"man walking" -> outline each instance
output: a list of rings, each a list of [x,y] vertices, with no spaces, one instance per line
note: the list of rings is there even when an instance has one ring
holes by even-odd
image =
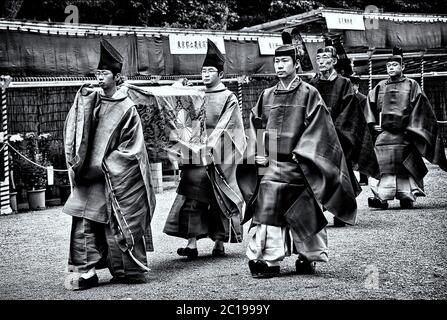
[[[357,167],[360,173],[370,176],[377,177],[379,171],[372,138],[368,129],[364,114],[358,99],[354,93],[350,80],[338,74],[335,68],[337,61],[337,53],[335,48],[331,46],[326,46],[317,50],[316,60],[320,72],[309,82],[318,90],[330,112],[333,121],[347,162],[352,185],[356,195],[359,195],[362,190],[353,171],[353,166]],[[334,216],[334,227],[344,227],[345,224]]]
[[[146,251],[153,250],[150,223],[155,205],[155,199],[150,180],[149,163],[144,142],[141,121],[134,104],[117,84],[121,81],[122,56],[106,41],[101,39],[101,55],[96,75],[101,91],[93,91],[83,87],[78,93],[66,119],[64,131],[65,152],[72,186],[72,193],[62,211],[73,216],[69,250],[68,273],[65,283],[66,288],[70,290],[83,290],[98,285],[97,269],[108,267],[113,277],[112,281],[118,283],[142,283],[146,281],[145,274],[148,270]]]
[[[327,222],[323,213],[323,207],[328,209],[344,222],[354,225],[356,213],[356,202],[343,152],[336,135],[336,131],[324,102],[316,89],[301,80],[296,73],[299,63],[296,47],[290,45],[284,45],[275,50],[274,67],[279,79],[279,84],[265,90],[261,95],[256,106],[252,110],[249,134],[248,155],[249,160],[253,158],[257,165],[265,167],[264,175],[253,178],[259,179],[258,188],[244,194],[247,201],[247,213],[253,213],[252,222],[256,229],[246,251],[252,276],[256,278],[263,278],[280,274],[280,262],[293,251],[299,254],[296,264],[296,273],[301,274],[310,274],[315,272],[315,262],[328,262],[328,246],[325,226]],[[262,149],[256,149],[257,136],[265,136],[265,142]],[[258,130],[265,130],[265,134],[259,134]]]
[[[388,208],[388,200],[399,199],[401,208],[413,208],[417,196],[425,196],[424,190],[423,179],[427,172],[422,156],[434,164],[439,165],[441,169],[447,171],[447,163],[443,143],[439,135],[437,120],[429,100],[416,81],[408,78],[403,75],[404,66],[402,49],[395,47],[392,55],[388,60],[386,65],[389,78],[380,82],[368,95],[366,113],[368,123],[375,129],[377,137],[375,143],[375,148],[380,167],[380,180],[376,186],[371,186],[374,197],[367,199],[370,207],[384,209]]]
[[[177,254],[192,259],[198,257],[197,240],[208,237],[215,241],[211,256],[220,257],[225,256],[224,242],[240,242],[242,238],[241,217],[243,201],[235,176],[237,164],[243,155],[246,144],[242,116],[237,98],[222,82],[225,58],[217,47],[212,41],[208,40],[208,51],[202,67],[202,80],[206,87],[204,100],[207,137],[205,148],[201,149],[199,157],[200,163],[183,163],[180,183],[177,190],[178,194],[172,207],[164,228],[166,234],[187,239],[186,247],[177,249]]]

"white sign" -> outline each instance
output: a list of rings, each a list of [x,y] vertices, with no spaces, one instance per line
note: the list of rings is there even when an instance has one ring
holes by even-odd
[[[53,166],[48,166],[47,169],[47,180],[48,180],[47,184],[49,185],[53,185],[54,183],[54,170]]]
[[[323,13],[324,18],[325,17],[328,30],[329,29],[335,29],[356,30],[365,30],[364,20],[363,19],[363,15],[350,14],[340,13]]]
[[[171,54],[207,54],[207,40],[209,39],[214,42],[220,51],[224,54],[226,53],[225,50],[224,40],[222,36],[195,35],[191,34],[185,35],[177,34],[179,35],[169,35],[169,40],[170,50]]]
[[[261,56],[262,55],[274,55],[275,51],[276,48],[282,45],[283,45],[282,38],[278,37],[270,37],[268,38],[258,38],[258,42]]]

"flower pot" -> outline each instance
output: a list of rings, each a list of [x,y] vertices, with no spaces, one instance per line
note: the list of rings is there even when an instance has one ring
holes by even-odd
[[[59,185],[59,193],[62,206],[66,202],[71,193],[71,186],[69,185]]]
[[[18,211],[17,206],[17,192],[11,192],[10,195],[10,206],[13,212],[16,213]]]
[[[27,192],[29,208],[30,210],[34,210],[45,209],[45,193],[46,189],[41,189],[39,190],[28,190]]]

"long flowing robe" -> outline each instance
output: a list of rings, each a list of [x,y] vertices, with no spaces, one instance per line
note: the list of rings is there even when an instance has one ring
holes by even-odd
[[[316,75],[309,83],[317,88],[330,112],[338,134],[347,162],[352,184],[357,195],[361,192],[361,188],[358,183],[353,171],[354,166],[360,173],[377,178],[379,175],[379,168],[377,158],[374,151],[374,146],[372,137],[368,128],[364,113],[364,109],[361,104],[352,87],[350,80],[339,75],[327,80],[322,78],[321,75]]]
[[[434,111],[428,99],[416,81],[403,76],[395,80],[388,79],[381,81],[368,95],[366,108],[367,124],[380,126],[382,130],[378,135],[375,142],[375,148],[379,162],[381,177],[388,175],[396,176],[400,175],[412,177],[421,191],[423,191],[423,179],[428,171],[423,161],[422,156],[434,164],[439,165],[441,169],[447,171],[447,163],[443,143],[439,134],[439,129]],[[423,196],[423,192],[419,192],[414,195]]]
[[[108,241],[109,247],[119,248],[123,254],[128,253],[132,256],[147,256],[143,253],[133,254],[135,250],[141,250],[141,245],[136,244],[144,240],[146,251],[153,251],[150,224],[155,206],[155,198],[150,179],[149,161],[144,143],[141,121],[134,104],[121,89],[111,98],[100,95],[97,91],[87,90],[84,86],[78,92],[65,122],[64,135],[65,154],[69,171],[70,179],[73,185],[72,193],[62,211],[70,215],[109,225],[112,234]],[[145,265],[140,260],[135,263]]]
[[[182,178],[177,192],[178,194],[171,209],[164,228],[164,232],[170,235],[187,238],[188,237],[179,222],[182,208],[187,198],[195,199],[204,202],[215,202],[224,220],[228,220],[230,224],[225,239],[231,242],[240,242],[242,238],[241,217],[244,200],[236,180],[236,171],[237,165],[242,159],[246,145],[242,116],[237,97],[222,85],[215,90],[205,92],[204,101],[207,137],[202,144],[186,146],[181,151],[181,162],[183,166]],[[196,237],[200,238],[207,235],[199,235]],[[209,163],[204,159],[210,157]]]
[[[253,224],[263,224],[277,226],[290,226],[302,242],[324,228],[327,223],[322,211],[321,204],[343,221],[349,224],[355,223],[357,205],[349,174],[348,167],[329,112],[317,90],[297,77],[289,90],[280,89],[278,85],[264,90],[256,106],[252,109],[248,134],[247,160],[238,170],[238,180],[247,202],[247,210],[245,214],[244,222],[253,217]],[[263,173],[254,169],[253,160],[255,154],[263,155],[264,151],[269,158],[269,165]],[[261,144],[259,140],[266,140]]]

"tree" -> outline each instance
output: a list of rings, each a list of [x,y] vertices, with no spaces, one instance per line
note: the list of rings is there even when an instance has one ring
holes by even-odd
[[[14,18],[46,21],[63,22],[67,16],[64,12],[67,5],[76,5],[79,10],[79,22],[87,23],[145,26],[156,27],[172,27],[198,29],[235,30],[298,14],[320,7],[346,8],[351,9],[363,10],[369,5],[375,5],[380,10],[388,12],[409,12],[442,14],[447,12],[447,3],[443,0],[424,1],[416,0],[378,0],[374,1],[366,0],[289,0],[126,0],[72,0],[68,1],[50,0],[0,0],[0,16],[4,18]]]
[[[0,2],[0,17],[8,19],[15,19],[22,5],[24,0],[4,0]]]

